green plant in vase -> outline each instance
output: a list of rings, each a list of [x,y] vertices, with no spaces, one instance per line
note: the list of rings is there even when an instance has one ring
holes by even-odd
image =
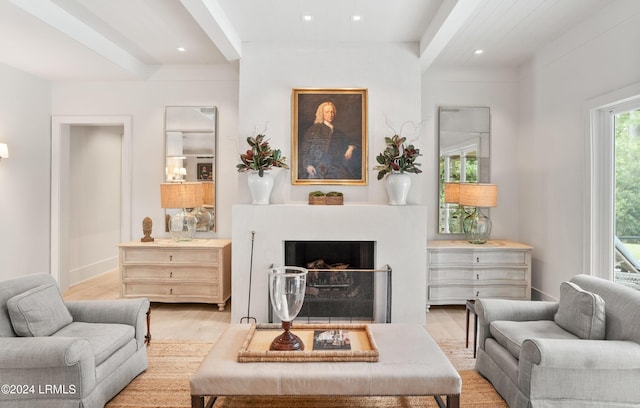
[[[386,187],[390,205],[406,205],[408,195],[411,184],[409,173],[417,174],[423,172],[416,161],[421,154],[419,149],[412,144],[405,144],[406,138],[396,133],[391,137],[385,137],[386,148],[376,158],[378,164],[373,168],[378,171],[377,179],[381,180],[386,177]]]
[[[397,134],[391,137],[385,137],[386,149],[375,158],[378,164],[373,169],[378,171],[377,179],[382,180],[387,174],[396,172],[403,173],[412,173],[417,174],[423,172],[418,166],[422,165],[416,162],[417,158],[421,156],[419,148],[415,148],[413,144],[405,145],[406,137],[402,137]]]
[[[266,139],[264,134],[258,134],[256,137],[247,137],[247,142],[251,148],[239,156],[241,161],[236,167],[239,173],[251,170],[257,171],[259,176],[263,177],[265,171],[275,167],[287,169],[289,168],[286,162],[286,157],[282,156],[280,149],[272,149]]]

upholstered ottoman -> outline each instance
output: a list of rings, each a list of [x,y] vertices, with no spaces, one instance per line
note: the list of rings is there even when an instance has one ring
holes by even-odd
[[[229,327],[223,334],[191,378],[190,383],[192,407],[202,408],[208,395],[214,399],[219,396],[277,395],[315,395],[320,396],[343,395],[362,396],[431,395],[440,401],[440,396],[446,396],[448,407],[458,407],[461,390],[461,378],[456,370],[425,329],[421,325],[399,324],[371,324],[370,329],[379,351],[379,362],[259,362],[241,363],[237,361],[238,352],[247,337],[250,325],[237,324]]]

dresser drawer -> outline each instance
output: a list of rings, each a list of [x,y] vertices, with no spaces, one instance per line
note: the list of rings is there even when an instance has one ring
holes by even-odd
[[[119,265],[121,277],[121,293],[123,297],[147,297],[150,301],[176,303],[184,302],[195,303],[216,303],[220,311],[223,311],[231,293],[231,241],[219,239],[195,239],[191,241],[179,242],[169,239],[157,239],[152,242],[131,241],[119,245]]]
[[[213,265],[217,265],[219,261],[219,251],[211,249],[188,249],[184,248],[176,249],[160,249],[130,248],[123,252],[123,263],[203,263],[209,263]]]
[[[528,299],[531,297],[527,293],[527,285],[493,285],[489,286],[477,285],[430,285],[428,292],[428,300],[436,302],[441,301],[450,301],[471,299],[478,298],[494,298],[517,299]]]
[[[137,282],[133,283],[128,283],[125,287],[124,296],[134,296],[149,297],[152,301],[154,297],[169,297],[173,296],[180,297],[214,297],[218,296],[220,290],[218,285],[190,284],[177,284],[173,285],[169,283],[142,283]]]
[[[528,251],[508,250],[443,250],[435,251],[429,251],[428,265],[457,265],[475,266],[490,265],[528,265]]]
[[[430,268],[428,278],[431,283],[446,282],[452,282],[474,284],[486,281],[496,281],[519,282],[526,284],[527,280],[528,268],[493,268],[489,269],[475,268],[468,269],[452,267],[450,268]]]
[[[494,240],[481,245],[459,240],[429,241],[427,249],[428,262],[427,277],[427,305],[465,304],[466,300],[477,298],[498,298],[526,300],[530,298],[531,266],[531,246],[507,240]]]
[[[209,283],[218,283],[220,279],[220,275],[218,269],[214,267],[185,266],[177,265],[162,266],[154,265],[127,265],[123,267],[122,276],[125,281],[138,280],[162,280],[165,285],[171,284],[172,281],[203,281]]]

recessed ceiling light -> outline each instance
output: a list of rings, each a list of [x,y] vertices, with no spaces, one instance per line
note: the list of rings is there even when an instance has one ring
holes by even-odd
[[[362,16],[358,15],[352,15],[351,17],[351,21],[354,22],[358,22],[362,21]]]
[[[474,51],[474,54],[479,55],[483,53],[485,51],[481,49],[478,49]]]
[[[305,14],[307,15],[302,15],[302,17],[301,17],[304,22],[312,22],[314,19],[313,15]]]
[[[183,47],[178,47],[177,50],[181,52],[185,52],[187,50]]]

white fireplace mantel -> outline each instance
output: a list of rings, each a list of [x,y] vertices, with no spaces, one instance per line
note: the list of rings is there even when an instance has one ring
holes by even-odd
[[[427,211],[425,206],[356,205],[330,206],[313,206],[298,204],[285,205],[234,205],[232,217],[232,274],[231,321],[235,323],[247,315],[252,237],[253,231],[253,269],[251,291],[251,307],[248,316],[255,317],[260,323],[268,321],[268,291],[267,270],[272,265],[284,265],[284,242],[290,240],[310,240],[375,241],[375,268],[381,268],[387,264],[392,267],[392,322],[399,322],[424,324],[426,319],[426,267]]]

